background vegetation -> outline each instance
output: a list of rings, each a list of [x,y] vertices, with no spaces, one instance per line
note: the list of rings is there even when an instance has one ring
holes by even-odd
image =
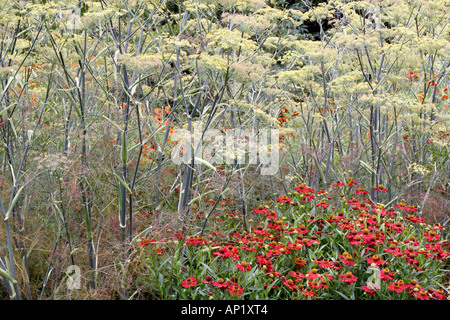
[[[373,1],[153,0],[5,0],[0,3],[0,139],[1,143],[0,208],[3,219],[0,229],[1,298],[6,299],[131,299],[189,297],[171,287],[156,286],[153,271],[169,262],[171,271],[161,271],[160,283],[170,283],[175,265],[179,287],[190,271],[185,249],[179,254],[175,241],[185,242],[183,236],[216,236],[248,231],[260,223],[253,210],[261,205],[289,216],[294,213],[277,207],[277,198],[294,192],[300,182],[316,190],[331,189],[334,182],[355,180],[370,193],[365,197],[386,209],[403,202],[418,209],[414,214],[424,219],[421,234],[434,224],[442,225],[440,240],[448,239],[450,184],[448,87],[449,81],[449,2],[412,0]],[[174,164],[170,155],[185,130],[193,131],[198,122],[207,128],[254,130],[272,128],[280,130],[280,169],[275,176],[262,176],[258,165],[225,164],[221,166]],[[67,266],[80,265],[83,277],[81,290],[66,290]],[[440,284],[448,287],[448,265],[433,265]],[[155,255],[157,247],[148,245],[152,240],[169,247]],[[329,213],[335,214],[343,208],[335,206]],[[354,190],[349,188],[345,199],[350,199]],[[297,228],[304,216],[292,222]],[[388,192],[374,190],[382,185]],[[304,215],[311,211],[302,206]]]

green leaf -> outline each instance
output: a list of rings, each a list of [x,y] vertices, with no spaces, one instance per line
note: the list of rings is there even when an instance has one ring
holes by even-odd
[[[16,105],[15,103],[13,104],[12,104],[5,108],[0,111],[0,116],[7,112],[7,111]]]
[[[122,131],[122,138],[121,155],[122,165],[125,166],[126,166],[128,159],[127,139],[126,136],[125,131]]]
[[[374,174],[376,173],[374,169],[371,167],[365,162],[361,160],[360,159],[360,164],[370,173],[374,173]]]
[[[0,268],[0,275],[6,278],[14,284],[18,283],[17,282],[12,276],[7,273],[4,269]]]
[[[129,187],[126,182],[121,179],[116,173],[113,173],[113,174],[119,181],[127,190],[130,193],[132,193],[131,189]]]
[[[20,187],[13,199],[13,200],[5,216],[5,219],[3,220],[7,221],[9,218],[11,214],[13,209],[19,198],[24,187],[23,185],[22,187]]]

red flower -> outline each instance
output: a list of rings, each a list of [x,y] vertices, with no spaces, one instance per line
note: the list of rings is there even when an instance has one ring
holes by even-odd
[[[373,189],[376,191],[378,191],[387,193],[389,191],[381,184],[376,188]]]
[[[223,278],[219,278],[217,281],[212,283],[216,288],[227,288],[229,284],[229,281],[225,281]]]
[[[366,191],[364,188],[360,188],[356,190],[355,189],[355,194],[361,194],[366,195],[370,192]]]
[[[305,192],[313,193],[315,190],[306,186],[302,184],[299,184],[298,186],[294,188],[298,193],[307,193]]]
[[[347,266],[351,266],[355,264],[354,260],[353,262],[353,257],[349,254],[347,253],[345,253],[341,255],[338,255],[339,258],[341,258],[341,262],[345,264]]]
[[[225,259],[226,258],[232,257],[235,259],[239,259],[238,250],[236,247],[229,245],[228,245],[220,248],[218,252],[213,252],[214,257],[215,256],[219,256]]]
[[[357,277],[353,275],[354,274],[350,271],[346,272],[348,273],[338,275],[340,280],[345,283],[347,284],[351,284],[357,281]]]
[[[318,207],[320,206],[326,209],[329,205],[331,203],[328,203],[324,200],[321,201],[315,206]]]
[[[243,262],[241,262],[235,266],[238,270],[243,271],[250,271],[251,269],[251,264],[247,263],[242,261]]]
[[[327,268],[332,268],[334,266],[334,262],[329,259],[324,259],[322,260],[315,260],[314,263],[316,263],[320,266],[318,267]]]
[[[240,286],[234,283],[230,285],[229,285],[227,289],[232,295],[241,295],[243,292],[243,288]]]
[[[397,244],[391,243],[388,248],[386,248],[383,250],[389,253],[390,253],[395,256],[400,256],[404,255],[400,252],[400,248],[395,245]]]
[[[302,234],[303,235],[307,234],[310,230],[305,227],[305,225],[301,224],[303,225],[300,225],[297,229],[298,234]]]
[[[388,288],[390,291],[394,291],[398,293],[399,293],[403,292],[406,288],[403,281],[401,280],[399,281],[397,281],[391,282]]]
[[[332,184],[333,187],[340,187],[344,186],[344,183],[339,181],[335,182],[337,183]]]
[[[311,297],[317,294],[316,292],[309,288],[307,288],[301,291],[305,296],[310,297]]]
[[[375,265],[379,266],[384,263],[384,261],[379,255],[375,255],[371,257],[370,256],[367,261],[369,265],[373,264],[377,264]]]
[[[141,247],[145,247],[149,245],[150,243],[154,243],[155,241],[155,239],[146,238],[142,238],[140,244]]]
[[[407,206],[406,205],[405,203],[401,202],[401,203],[394,205],[394,207],[399,208],[405,211],[410,212],[417,212],[417,208],[415,208],[415,207],[411,205]]]
[[[186,235],[179,232],[175,232],[173,235],[174,238],[179,239],[183,239],[185,236]]]
[[[258,214],[265,214],[269,212],[268,209],[261,205],[258,208],[254,209],[254,212]]]
[[[286,196],[284,195],[282,196],[279,197],[279,199],[278,197],[276,201],[280,203],[291,203],[292,200]]]
[[[212,284],[213,282],[213,280],[211,276],[207,275],[203,280],[203,283],[208,284]]]
[[[319,244],[320,242],[320,241],[313,239],[311,239],[303,238],[301,241],[303,245],[306,245],[304,246],[310,247],[315,244]]]
[[[446,297],[445,293],[443,289],[438,289],[433,292],[433,295],[436,299],[441,300],[445,300],[446,298]]]
[[[439,239],[439,234],[438,234],[434,231],[428,231],[430,232],[425,232],[424,235],[427,240],[431,242],[438,241]]]
[[[297,266],[304,267],[302,266],[306,265],[306,261],[301,257],[295,257],[294,260],[295,265]]]
[[[278,219],[278,216],[275,211],[271,210],[273,211],[267,212],[267,218],[272,219]]]
[[[328,288],[328,287],[325,282],[325,281],[321,279],[320,281],[315,280],[311,281],[308,282],[308,286],[314,289],[324,289]]]
[[[301,249],[303,246],[302,244],[296,241],[297,242],[293,243],[290,241],[288,241],[288,248],[291,250],[297,251]]]
[[[309,201],[313,200],[315,197],[315,195],[309,192],[305,192],[302,197],[302,199]]]
[[[197,284],[197,279],[194,277],[188,277],[188,278],[182,281],[181,285],[186,288],[191,287],[195,287]]]
[[[351,176],[346,183],[347,183],[347,185],[351,187],[352,186],[357,184],[357,180],[356,182]]]
[[[304,279],[305,277],[301,272],[297,271],[291,271],[290,274],[294,279],[295,281],[299,281],[300,279]]]
[[[190,244],[197,245],[206,244],[207,241],[204,238],[199,236],[200,237],[188,237],[186,240],[186,244]]]
[[[431,294],[427,292],[424,288],[420,288],[419,290],[413,290],[412,295],[418,299],[419,300],[431,300]]]
[[[294,280],[290,279],[283,279],[282,281],[283,285],[287,286],[288,288],[292,290],[296,290],[297,287],[296,286],[294,282]]]
[[[312,270],[308,271],[307,272],[307,276],[305,278],[308,280],[313,280],[319,278],[320,274],[318,274],[317,269],[313,268]]]
[[[367,286],[362,286],[363,291],[367,293],[369,294],[367,295],[375,295],[376,293],[376,291],[374,289],[370,288]]]
[[[394,278],[395,273],[390,271],[387,267],[386,269],[384,269],[380,270],[379,275],[380,279],[384,281],[391,280]]]

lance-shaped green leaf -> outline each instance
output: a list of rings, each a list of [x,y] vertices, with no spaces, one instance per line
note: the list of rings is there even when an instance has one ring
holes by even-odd
[[[132,193],[131,189],[129,187],[126,182],[121,179],[116,173],[113,173],[113,174],[119,181],[127,190],[130,193]]]
[[[16,103],[12,104],[7,107],[6,107],[0,111],[0,116],[7,112],[7,111],[16,105]]]
[[[195,157],[195,161],[205,165],[215,171],[216,171],[216,168],[210,163],[205,160],[198,157]]]
[[[128,158],[127,141],[125,131],[122,131],[122,140],[121,153],[122,165],[125,166],[126,166]]]
[[[16,284],[17,282],[8,272],[1,268],[0,269],[0,275],[4,277],[10,281],[12,282],[10,283]]]
[[[23,185],[22,187],[20,187],[13,199],[12,203],[11,203],[10,207],[9,207],[4,220],[8,220],[11,214],[13,209],[19,198],[24,187]]]

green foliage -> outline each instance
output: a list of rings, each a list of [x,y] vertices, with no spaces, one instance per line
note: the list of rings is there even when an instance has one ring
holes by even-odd
[[[73,263],[81,266],[87,283],[81,297],[145,297],[141,286],[151,286],[151,295],[162,300],[174,297],[209,298],[204,289],[187,290],[167,284],[168,269],[177,285],[188,276],[200,278],[211,272],[217,277],[228,277],[235,266],[212,256],[211,247],[203,251],[164,241],[176,230],[194,236],[219,231],[229,237],[232,231],[247,226],[251,209],[286,194],[301,181],[318,190],[331,188],[332,183],[353,178],[369,189],[368,199],[389,209],[403,198],[419,209],[417,214],[431,224],[448,222],[450,124],[448,111],[449,49],[448,1],[344,1],[182,0],[152,1],[5,0],[0,3],[0,156],[1,160],[0,195],[4,208],[0,240],[5,259],[0,261],[7,291],[14,297],[12,288],[18,287],[27,298],[67,298],[72,292],[64,290],[65,268]],[[178,166],[170,159],[178,143],[198,127],[226,133],[230,129],[250,130],[279,129],[279,171],[273,176],[260,175],[260,165],[204,162]],[[265,273],[256,268],[246,275],[234,274],[246,284],[244,298],[291,298],[289,290],[272,294]],[[320,258],[348,248],[340,229],[330,227],[338,239],[331,250],[331,237],[319,236],[326,245],[307,252],[305,258]],[[158,238],[170,253],[162,262],[157,255],[149,258],[140,245],[142,238]],[[361,292],[342,286],[320,298],[359,298]],[[298,215],[282,210],[289,223],[301,224],[311,206]],[[428,266],[439,281],[445,282],[433,261]],[[218,213],[229,220],[224,225],[211,223]],[[422,231],[413,227],[402,234],[422,237]],[[285,273],[291,266],[283,259],[278,267]],[[388,193],[374,191],[379,185],[386,185]],[[354,270],[361,278],[364,269]],[[441,238],[449,237],[444,228]]]

